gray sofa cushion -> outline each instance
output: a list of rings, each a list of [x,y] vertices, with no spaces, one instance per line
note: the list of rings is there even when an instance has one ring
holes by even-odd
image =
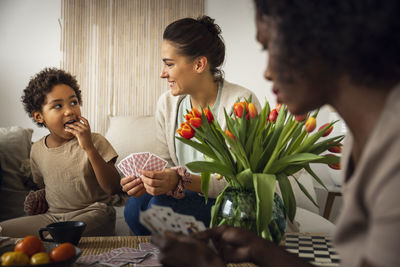
[[[2,171],[2,183],[0,189],[0,221],[25,215],[23,209],[24,200],[32,185],[32,180],[30,176],[29,156],[31,147],[31,139],[33,130],[19,127],[11,127],[7,128],[0,128],[0,163]]]

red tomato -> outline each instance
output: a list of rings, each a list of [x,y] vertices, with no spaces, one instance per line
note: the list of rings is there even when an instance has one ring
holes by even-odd
[[[51,260],[55,262],[63,261],[71,258],[75,256],[76,254],[75,246],[70,243],[62,243],[62,244],[58,246],[51,251],[49,255]]]
[[[23,240],[18,242],[14,247],[14,251],[19,252],[23,252],[30,257],[31,256],[39,252],[45,252],[45,249],[43,244],[41,240],[36,236],[26,236]]]

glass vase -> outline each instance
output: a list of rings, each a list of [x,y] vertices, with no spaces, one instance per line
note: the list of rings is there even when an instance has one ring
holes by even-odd
[[[257,234],[256,207],[256,197],[254,191],[249,189],[230,187],[228,187],[223,193],[220,206],[215,212],[215,225],[226,225],[244,228]],[[275,193],[274,196],[274,202],[271,221],[268,226],[270,234],[270,241],[279,244],[286,229],[286,219],[283,202],[279,195]]]

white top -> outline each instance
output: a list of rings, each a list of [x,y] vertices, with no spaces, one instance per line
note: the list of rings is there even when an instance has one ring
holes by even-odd
[[[156,145],[157,155],[168,161],[170,166],[177,166],[179,165],[176,153],[175,144],[177,140],[175,136],[178,121],[177,120],[179,105],[186,95],[176,96],[171,95],[170,90],[161,95],[158,101],[155,115],[156,123]],[[216,112],[214,113],[218,119],[218,122],[224,130],[226,126],[224,112],[225,107],[229,115],[231,114],[233,105],[238,99],[248,98],[252,94],[252,101],[259,112],[261,109],[260,104],[256,96],[249,90],[239,85],[230,83],[224,80],[220,95],[220,102]],[[214,198],[219,194],[226,184],[225,180],[217,180],[213,178],[210,180],[209,197]]]
[[[180,166],[186,166],[187,163],[194,161],[200,161],[204,160],[203,154],[197,150],[179,141],[175,143],[176,157]],[[189,109],[189,112],[192,108],[190,97],[190,95],[186,95],[181,102],[178,109],[177,119],[176,130],[180,127],[181,123],[185,121],[184,117]],[[216,115],[219,105],[220,101],[222,84],[219,83],[218,91],[216,100],[214,105],[211,109],[212,113]],[[175,136],[180,136],[176,131]],[[219,118],[214,118],[217,119]]]

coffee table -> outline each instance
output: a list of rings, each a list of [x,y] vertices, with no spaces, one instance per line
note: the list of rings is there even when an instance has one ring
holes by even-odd
[[[326,234],[306,233],[286,233],[281,243],[281,245],[291,252],[310,260],[311,255],[314,259],[317,254],[322,254],[326,255],[329,250],[329,258],[336,254],[330,243],[330,239]],[[140,243],[150,242],[150,236],[113,236],[109,237],[82,237],[78,245],[78,247],[82,249],[82,255],[96,255],[107,252],[120,247],[129,247],[137,249]],[[324,266],[338,266],[337,262],[328,261],[323,262],[319,262],[315,265]],[[254,267],[255,265],[248,263],[242,263],[240,264],[229,264],[226,266],[237,267],[235,266],[244,267]],[[308,251],[304,252],[302,245],[305,242]],[[82,265],[75,264],[74,267],[82,267]],[[310,252],[310,247],[312,247],[312,252]],[[339,257],[334,256],[336,260]],[[313,255],[309,254],[313,252]],[[322,246],[326,248],[321,248]]]
[[[150,242],[150,236],[112,236],[108,237],[82,237],[78,245],[78,246],[82,251],[82,255],[96,255],[107,252],[120,247],[129,247],[137,249],[140,243]],[[240,264],[228,264],[227,266],[237,267],[235,266],[244,267],[253,267],[257,266],[250,263],[242,263]],[[72,267],[81,267],[84,265],[73,264]],[[134,266],[134,264],[126,266]]]

